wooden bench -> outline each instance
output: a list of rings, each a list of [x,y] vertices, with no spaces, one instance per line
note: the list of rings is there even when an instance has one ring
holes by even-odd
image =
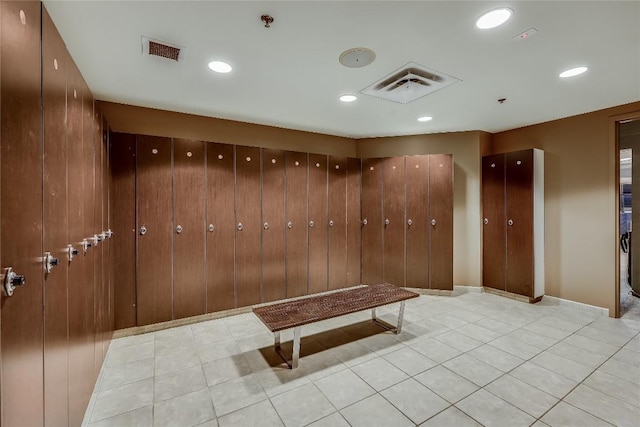
[[[404,312],[405,300],[418,297],[419,294],[385,283],[358,287],[323,295],[313,296],[256,308],[252,310],[274,335],[275,350],[291,369],[297,368],[300,350],[301,326],[328,319],[348,314],[370,309],[372,310],[372,321],[380,326],[397,334],[401,332],[402,323]],[[381,320],[376,317],[376,308],[401,301],[396,327]],[[280,343],[280,331],[293,328],[293,344],[292,359],[290,360],[283,354]]]

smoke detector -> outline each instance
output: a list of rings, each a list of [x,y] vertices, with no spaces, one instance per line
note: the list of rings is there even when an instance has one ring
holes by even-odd
[[[143,36],[142,37],[142,54],[145,56],[154,56],[163,58],[178,62],[182,62],[184,58],[185,48],[177,45]]]
[[[364,67],[370,64],[375,60],[376,56],[374,52],[371,49],[360,47],[356,48],[352,48],[345,51],[339,56],[339,62],[343,65],[350,68],[359,68]]]
[[[405,65],[360,91],[363,94],[403,104],[407,104],[427,95],[460,81],[459,79],[425,67],[414,62],[410,62]]]

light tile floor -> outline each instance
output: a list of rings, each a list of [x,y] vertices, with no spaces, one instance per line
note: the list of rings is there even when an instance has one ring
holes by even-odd
[[[398,335],[383,331],[369,321],[370,312],[362,312],[303,327],[302,354],[298,370],[288,370],[273,350],[273,336],[252,313],[113,340],[85,417],[85,425],[94,426],[361,426],[564,426],[640,426],[640,320],[610,319],[584,311],[542,303],[532,305],[486,293],[466,293],[456,296],[424,296],[407,302],[403,332]],[[379,317],[395,323],[396,305],[377,310]],[[291,332],[283,333],[283,341],[291,339]]]

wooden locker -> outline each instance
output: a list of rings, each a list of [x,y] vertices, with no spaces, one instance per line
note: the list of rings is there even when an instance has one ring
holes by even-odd
[[[327,291],[328,287],[327,277],[328,257],[328,220],[327,155],[309,154],[309,180],[308,189],[309,229],[308,233],[309,255],[309,293],[315,293]]]
[[[110,240],[107,236],[108,224],[109,188],[109,167],[108,144],[108,126],[101,112],[99,118],[101,127],[100,138],[100,144],[102,164],[101,172],[102,206],[102,220],[100,225],[102,245],[102,288],[103,292],[102,296],[103,308],[102,345],[103,361],[105,360],[110,342],[112,328],[111,305],[111,291],[109,282],[110,278],[109,272]]]
[[[83,80],[79,71],[67,52],[67,137],[68,171],[67,183],[68,191],[68,241],[78,253],[69,264],[68,273],[69,361],[69,366],[73,367],[69,372],[69,425],[81,425],[92,391],[90,379],[93,375],[93,343],[91,342],[90,354],[88,350],[87,330],[93,319],[93,296],[87,290],[87,262],[83,247],[83,240],[85,236],[84,223],[84,173],[85,165],[82,136],[83,130],[82,122],[83,116]],[[129,210],[133,215],[134,197]],[[135,287],[135,269],[131,285]],[[133,264],[135,255],[134,250],[131,261]],[[131,179],[135,177],[132,172]]]
[[[137,204],[137,317],[139,326],[171,320],[173,312],[172,295],[172,263],[173,242],[172,201],[171,140],[167,138],[146,136],[138,136],[136,153],[137,159],[136,170]]]
[[[94,104],[94,151],[95,155],[94,180],[95,185],[94,190],[94,220],[93,231],[96,243],[93,248],[96,255],[95,259],[94,280],[95,293],[94,304],[94,310],[96,318],[95,333],[95,358],[94,371],[97,379],[104,359],[104,332],[104,298],[103,265],[103,242],[100,241],[100,234],[102,230],[103,200],[102,196],[103,186],[103,158],[103,154],[101,145],[102,139],[102,129],[101,116],[99,111]]]
[[[505,162],[504,153],[482,157],[482,201],[483,223],[483,285],[489,287],[506,291],[506,228],[505,205]]]
[[[383,159],[383,170],[383,224],[384,233],[383,238],[384,252],[383,259],[384,265],[383,276],[385,282],[397,286],[404,286],[405,282],[405,192],[405,160],[403,156]]]
[[[346,286],[354,286],[362,283],[361,276],[362,255],[361,248],[362,241],[361,208],[361,160],[356,158],[347,158],[347,194],[346,198],[347,208],[347,273]]]
[[[308,258],[307,195],[307,153],[287,152],[285,156],[286,186],[286,202],[285,206],[286,230],[286,263],[287,297],[294,297],[308,294]]]
[[[205,196],[206,192],[205,181],[206,174],[205,165],[205,151],[203,142],[178,139],[174,139],[174,157],[173,180],[174,198],[174,255],[173,280],[174,318],[181,318],[204,314],[206,309],[205,254]]]
[[[114,237],[111,241],[112,256],[114,264],[117,268],[117,279],[114,283],[115,315],[115,329],[122,329],[136,326],[136,276],[135,265],[136,249],[135,245],[136,237],[135,208],[135,164],[136,136],[131,134],[111,133],[110,137],[111,193],[111,209]]]
[[[506,273],[506,291],[514,293],[533,297],[534,262],[533,245],[533,151],[528,150],[509,153],[505,155],[505,190],[506,198],[505,209],[507,221]]]
[[[424,155],[406,157],[406,286],[413,288],[429,288],[429,232],[431,226],[429,220],[429,155]]]
[[[235,194],[236,212],[236,284],[237,306],[244,307],[261,302],[261,232],[262,228],[260,207],[261,201],[260,168],[261,170],[260,149],[256,147],[248,147],[236,146],[236,190]]]
[[[262,288],[263,302],[269,302],[286,298],[285,242],[285,152],[278,150],[262,149],[262,221],[263,225],[262,234]]]
[[[16,274],[24,275],[25,285],[14,290],[13,296],[2,296],[1,313],[2,424],[6,426],[21,425],[44,425],[43,388],[43,287],[42,244],[42,160],[42,139],[40,43],[40,2],[3,2],[1,19],[2,43],[0,50],[2,64],[0,138],[1,227],[2,235],[0,239],[3,268],[11,267]]]
[[[207,157],[207,171],[206,220],[207,228],[206,249],[207,263],[206,267],[207,275],[207,313],[235,308],[235,214],[234,208],[235,174],[234,149],[232,145],[213,143],[208,143],[206,147]]]
[[[339,289],[347,286],[347,267],[348,263],[347,240],[347,158],[341,157],[329,156],[328,167],[328,208],[329,212],[328,245],[328,285],[329,289]]]
[[[68,425],[68,326],[67,277],[69,265],[67,247],[68,239],[67,190],[66,80],[66,48],[45,8],[42,17],[42,101],[44,134],[43,211],[43,249],[53,259],[57,260],[58,265],[52,265],[44,276],[44,412],[45,425]]]
[[[362,284],[373,284],[383,282],[383,221],[382,198],[383,180],[383,159],[362,159],[362,203],[361,207],[362,223]]]
[[[453,156],[449,154],[431,154],[429,158],[429,198],[430,236],[429,261],[430,289],[453,290]]]

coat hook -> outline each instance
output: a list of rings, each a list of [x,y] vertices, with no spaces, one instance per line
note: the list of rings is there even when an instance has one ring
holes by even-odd
[[[261,21],[265,24],[265,28],[270,28],[270,23],[271,25],[274,21],[274,18],[270,15],[266,14],[261,16]]]

